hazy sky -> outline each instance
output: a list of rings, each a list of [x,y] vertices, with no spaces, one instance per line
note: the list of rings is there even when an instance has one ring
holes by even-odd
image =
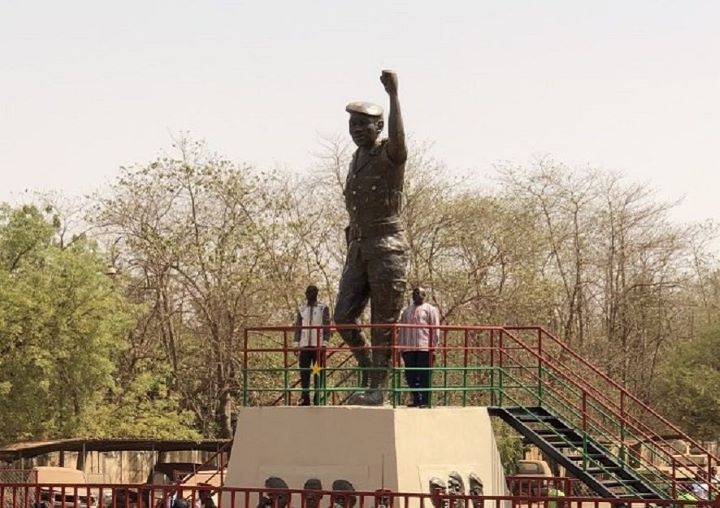
[[[476,172],[481,181],[499,160],[526,163],[542,153],[568,163],[623,171],[632,179],[650,182],[664,198],[686,198],[676,215],[680,220],[720,219],[717,195],[720,179],[720,2],[643,0],[491,1],[234,1],[0,1],[0,200],[16,199],[26,190],[60,190],[72,193],[90,192],[113,180],[119,165],[148,161],[170,146],[170,132],[187,131],[208,141],[211,148],[235,160],[284,167],[291,171],[311,171],[320,136],[346,132],[345,102],[358,99],[387,103],[378,75],[383,67],[397,70],[406,129],[417,139],[435,141],[434,153],[453,169]]]

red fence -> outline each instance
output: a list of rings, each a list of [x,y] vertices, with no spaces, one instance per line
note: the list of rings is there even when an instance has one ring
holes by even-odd
[[[93,484],[73,485],[26,484],[0,484],[0,505],[4,508],[29,508],[38,507],[59,508],[212,508],[213,503],[217,508],[466,508],[513,508],[517,507],[570,508],[648,508],[667,507],[700,508],[705,507],[720,508],[720,502],[684,500],[608,499],[590,497],[522,495],[484,496],[408,493],[397,493],[384,490],[369,492],[285,489],[184,487],[166,486]],[[213,499],[212,504],[207,499]]]

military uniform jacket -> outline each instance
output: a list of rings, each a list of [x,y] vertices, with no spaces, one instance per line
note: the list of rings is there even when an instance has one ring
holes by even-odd
[[[349,169],[344,192],[346,206],[350,219],[350,228],[372,230],[374,226],[386,224],[399,224],[399,217],[402,206],[402,198],[405,162],[398,164],[391,160],[387,151],[387,140],[383,140],[380,144],[372,148],[367,155],[361,160],[358,149],[354,154]]]

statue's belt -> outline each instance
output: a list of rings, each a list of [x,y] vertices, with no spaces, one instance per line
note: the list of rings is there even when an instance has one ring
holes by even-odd
[[[385,224],[363,225],[351,224],[349,227],[349,235],[350,239],[358,239],[374,237],[397,233],[403,231],[402,223],[386,223]]]

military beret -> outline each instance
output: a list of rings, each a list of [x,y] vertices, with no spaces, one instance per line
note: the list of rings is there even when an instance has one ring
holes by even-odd
[[[345,109],[349,113],[358,113],[374,117],[383,117],[383,108],[380,106],[372,103],[359,101],[355,101],[348,104]]]
[[[356,491],[353,485],[350,481],[343,479],[338,479],[333,482],[332,486],[332,490],[337,491]]]
[[[272,476],[265,479],[265,487],[275,489],[287,489],[288,487],[287,483],[281,478]]]
[[[308,490],[322,490],[322,485],[321,480],[320,480],[316,478],[309,478],[304,484],[303,489]]]

